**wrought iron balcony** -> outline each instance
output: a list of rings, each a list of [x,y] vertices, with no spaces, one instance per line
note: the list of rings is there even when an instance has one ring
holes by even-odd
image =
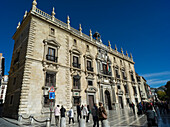
[[[93,68],[91,67],[87,67],[87,70],[93,72]]]
[[[75,67],[80,69],[81,65],[82,64],[74,63],[73,62],[73,67]]]
[[[58,62],[58,57],[57,57],[50,55],[46,55],[46,59],[50,61],[57,62]]]
[[[111,75],[113,74],[111,72],[107,71],[106,71],[101,72],[106,75],[112,76]]]

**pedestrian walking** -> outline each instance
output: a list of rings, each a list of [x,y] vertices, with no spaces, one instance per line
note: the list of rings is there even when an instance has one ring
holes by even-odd
[[[54,111],[55,115],[55,117],[56,127],[59,127],[59,120],[60,112],[59,105],[57,105]]]
[[[148,124],[148,127],[157,126],[156,118],[156,114],[153,110],[151,105],[148,105],[148,110],[146,112]]]
[[[66,110],[63,106],[63,104],[60,110],[61,115],[60,113],[61,117],[65,117],[65,114]]]
[[[87,108],[88,112],[86,122],[90,121],[89,120],[89,118],[91,111],[89,105],[87,105]]]
[[[75,124],[74,121],[74,112],[72,107],[71,107],[68,113],[69,119],[69,125],[71,123],[71,119],[74,125]]]
[[[83,120],[84,119],[87,117],[88,113],[87,105],[84,105],[82,109]]]
[[[99,121],[100,119],[102,123],[104,119],[105,121],[107,118],[107,113],[104,107],[103,106],[103,105],[100,101],[99,104]]]
[[[141,102],[137,104],[138,112],[137,113],[138,115],[142,115],[143,114],[142,110],[143,112],[143,107],[141,103]]]
[[[77,120],[79,123],[79,117],[81,119],[82,118],[81,115],[81,110],[80,103],[78,103],[77,106]]]
[[[97,123],[97,127],[99,127],[99,111],[96,103],[95,103],[93,108],[92,109],[93,123],[94,121],[93,127],[95,127]]]
[[[133,102],[132,101],[131,107],[132,105],[133,112],[135,115],[135,106]]]

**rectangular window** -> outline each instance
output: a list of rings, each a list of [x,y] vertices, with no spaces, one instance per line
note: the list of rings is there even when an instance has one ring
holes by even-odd
[[[87,67],[90,68],[91,68],[91,61],[87,60]]]
[[[19,60],[20,52],[17,52],[16,55],[15,59],[13,64],[16,64]]]
[[[127,104],[131,103],[130,102],[129,98],[126,98]]]
[[[48,95],[44,95],[44,106],[49,106],[49,101],[50,103],[49,96]]]
[[[107,65],[106,64],[102,64],[103,70],[103,74],[107,74]]]
[[[51,28],[51,35],[55,35],[55,29]]]
[[[87,70],[89,71],[93,71],[92,64],[92,62],[88,60],[87,61]]]
[[[117,87],[119,89],[121,89],[119,84]]]
[[[80,78],[73,77],[73,89],[80,89]]]
[[[46,57],[46,59],[52,61],[57,62],[57,60],[55,56],[55,49],[51,48],[48,48],[48,53]]]
[[[16,83],[16,76],[13,81],[13,85],[17,84]]]
[[[134,93],[134,95],[137,95],[136,87],[133,87]]]
[[[80,101],[80,96],[76,96],[78,97],[74,96],[73,98],[74,102],[74,105],[78,105],[79,102],[80,104],[81,99]]]
[[[128,89],[127,85],[124,85],[125,93],[127,94],[128,93]]]
[[[56,85],[56,74],[54,73],[46,72],[46,81],[45,86],[51,87],[51,86],[55,87]]]
[[[133,73],[131,73],[131,79],[134,83],[135,80],[133,76]]]
[[[77,56],[73,56],[73,67],[80,68],[79,59]]]
[[[93,86],[93,81],[88,81],[88,85],[91,86]]]
[[[13,101],[13,95],[11,95],[10,101],[10,105],[12,105]]]
[[[118,72],[118,69],[115,69],[116,77],[119,78],[120,78],[120,76]]]

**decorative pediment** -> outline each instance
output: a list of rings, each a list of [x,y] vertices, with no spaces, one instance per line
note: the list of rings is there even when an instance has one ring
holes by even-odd
[[[89,53],[87,54],[85,54],[84,57],[90,59],[94,60],[93,59],[95,58]]]
[[[52,64],[47,62],[43,62],[43,68],[44,66],[43,70],[46,71],[58,72],[58,65],[56,64]]]
[[[89,92],[96,93],[97,92],[97,88],[93,86],[88,87],[85,91],[85,92]]]
[[[82,54],[81,51],[76,48],[73,48],[69,51],[72,53],[80,55]]]
[[[72,71],[74,72],[70,75],[72,76],[73,76],[73,77],[78,75],[81,76],[81,73],[78,71]]]
[[[59,43],[54,39],[45,39],[44,38],[43,43],[50,45],[52,45],[58,48],[61,46],[60,43]]]
[[[92,74],[87,74],[89,75],[85,78],[88,79],[94,80],[94,75]]]

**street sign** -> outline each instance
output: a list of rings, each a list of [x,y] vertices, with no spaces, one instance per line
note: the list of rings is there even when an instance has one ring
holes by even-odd
[[[55,92],[55,90],[53,86],[52,85],[49,91],[50,92]]]
[[[55,99],[55,90],[53,86],[52,85],[49,91],[49,99]]]
[[[55,92],[49,92],[49,99],[55,99]]]

